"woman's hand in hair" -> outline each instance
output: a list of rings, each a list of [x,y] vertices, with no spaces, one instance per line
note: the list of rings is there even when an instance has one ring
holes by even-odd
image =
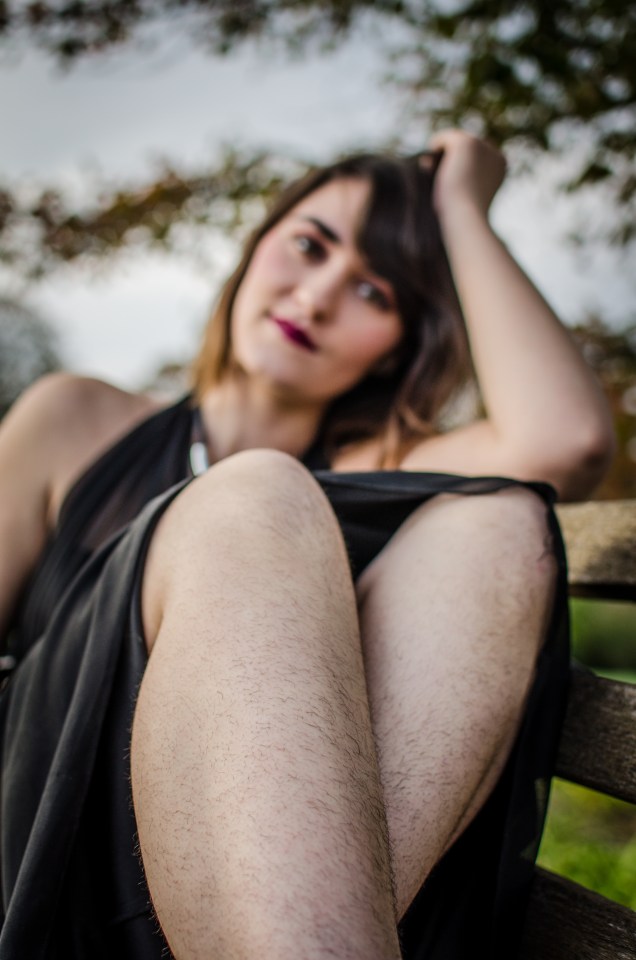
[[[505,475],[525,480],[543,480],[552,484],[563,499],[579,499],[588,495],[605,471],[613,452],[613,431],[610,410],[594,378],[566,329],[493,231],[487,219],[487,210],[505,174],[505,160],[497,149],[461,131],[451,130],[437,134],[430,146],[443,152],[434,180],[434,201],[449,262],[467,327],[472,358],[486,413],[484,421],[424,442],[405,461],[408,468],[474,474]]]
[[[491,144],[459,129],[448,129],[435,134],[430,143],[430,149],[442,153],[435,177],[433,193],[433,202],[438,215],[441,219],[452,210],[458,210],[468,204],[486,216],[491,203],[505,176],[506,162],[504,155]]]

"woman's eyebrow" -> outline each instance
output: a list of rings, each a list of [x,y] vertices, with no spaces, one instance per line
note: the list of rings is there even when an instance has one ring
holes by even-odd
[[[326,239],[334,243],[341,244],[341,239],[334,230],[318,218],[311,216],[303,216],[299,219],[312,223]]]

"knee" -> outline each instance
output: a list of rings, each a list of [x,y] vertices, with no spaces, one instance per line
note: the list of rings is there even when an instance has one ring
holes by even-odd
[[[288,539],[296,535],[306,536],[313,526],[319,528],[332,518],[333,513],[327,499],[309,471],[297,460],[282,452],[269,449],[254,449],[235,454],[216,464],[202,476],[193,481],[176,500],[172,509],[175,533],[180,536],[190,532],[195,538],[213,531],[215,539],[228,535],[234,538],[244,533],[253,536],[258,529],[283,531]]]
[[[337,571],[336,576],[348,571],[347,555],[335,515],[322,490],[306,468],[290,456],[277,451],[257,449],[239,453],[222,461],[184,488],[166,510],[153,535],[144,569],[142,596],[143,621],[149,649],[169,604],[189,605],[194,594],[203,597],[215,583],[216,597],[228,593],[229,584],[252,584],[253,588],[265,592],[272,579],[289,580],[296,570]]]
[[[434,560],[434,566],[449,577],[456,571],[458,575],[473,577],[494,589],[499,585],[511,587],[535,584],[540,589],[544,586],[548,591],[555,579],[556,563],[545,503],[529,489],[522,487],[510,487],[491,494],[474,496],[454,495],[438,496],[420,507],[402,527],[391,545],[391,559],[400,571],[412,569],[416,577],[421,557],[428,573]]]
[[[550,593],[556,576],[556,563],[551,532],[548,525],[546,504],[535,493],[524,487],[510,487],[489,495],[462,498],[454,504],[456,516],[452,519],[460,547],[477,558],[482,574],[500,589],[529,591],[537,596]]]
[[[174,500],[163,515],[153,536],[146,565],[145,578],[165,583],[167,578],[192,577],[194,568],[212,558],[241,559],[270,555],[272,551],[321,560],[323,551],[332,555],[335,543],[342,540],[334,513],[325,495],[308,470],[291,456],[274,450],[259,449],[241,452],[225,459],[191,482]]]
[[[513,578],[520,577],[526,580],[530,575],[551,583],[556,567],[552,535],[548,524],[547,509],[543,500],[529,489],[521,487],[510,487],[488,496],[469,498],[467,506],[474,516],[474,532],[469,528],[468,533],[479,536],[486,552],[490,551],[499,559],[502,575]]]

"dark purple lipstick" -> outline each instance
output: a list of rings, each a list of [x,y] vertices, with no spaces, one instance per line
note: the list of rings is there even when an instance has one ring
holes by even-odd
[[[287,338],[296,344],[308,350],[313,351],[317,349],[311,338],[299,327],[290,321],[276,316],[271,317]]]

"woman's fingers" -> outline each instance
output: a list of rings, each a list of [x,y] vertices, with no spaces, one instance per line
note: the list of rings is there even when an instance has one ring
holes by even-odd
[[[443,152],[436,174],[433,198],[439,215],[451,204],[469,201],[474,204],[485,214],[505,176],[506,162],[504,155],[493,145],[464,131],[456,129],[447,129],[439,132],[432,137],[430,144],[431,150]]]

